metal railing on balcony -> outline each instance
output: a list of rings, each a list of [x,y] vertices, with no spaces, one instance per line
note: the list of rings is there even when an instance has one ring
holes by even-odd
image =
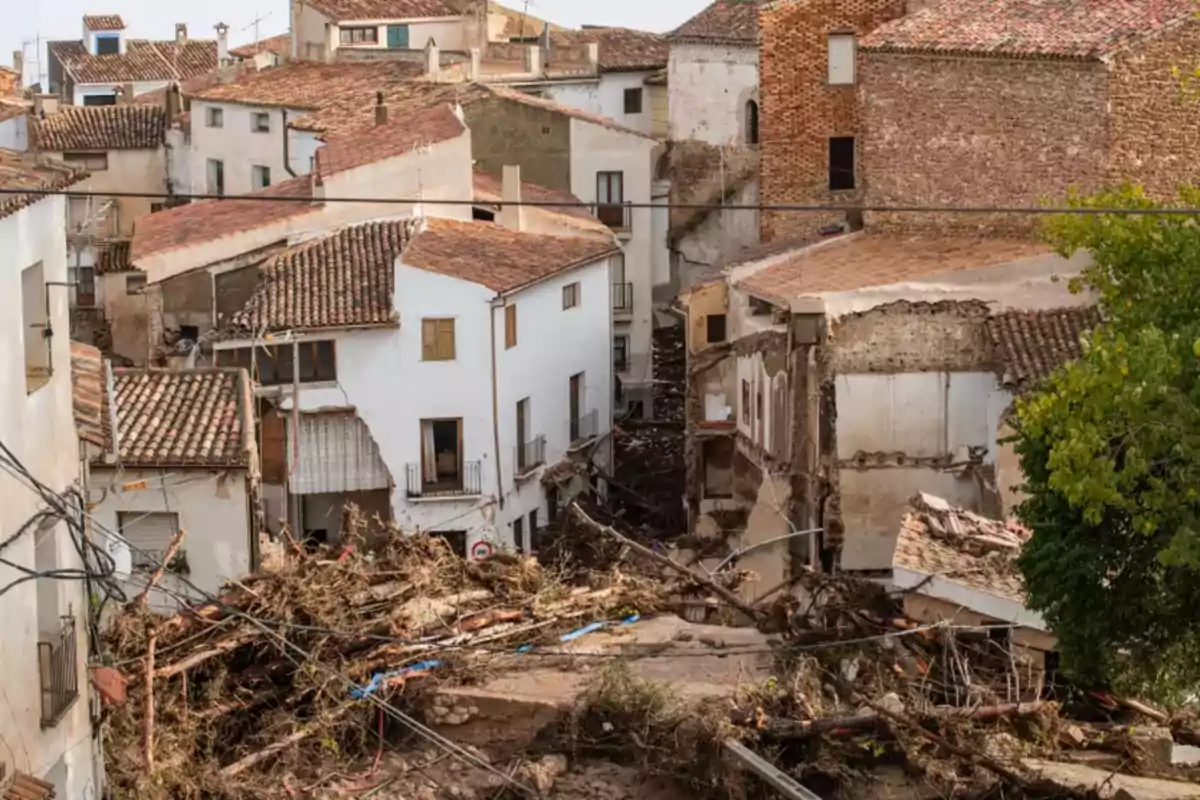
[[[593,212],[598,220],[611,229],[619,231],[629,231],[632,227],[632,207],[630,202],[621,202],[619,203],[598,203],[593,205]]]
[[[423,469],[420,463],[411,463],[407,465],[407,494],[409,498],[430,498],[479,496],[482,492],[482,467],[479,461],[460,462],[456,468],[448,469],[439,464],[437,471]]]
[[[592,410],[577,417],[573,417],[570,422],[570,439],[573,444],[596,437],[599,433],[598,428],[598,410]]]
[[[515,471],[518,476],[526,475],[545,463],[546,440],[544,436],[538,436],[533,439],[516,446],[515,451]]]
[[[63,616],[60,621],[60,630],[46,639],[38,642],[38,653],[41,696],[41,724],[43,728],[55,726],[79,696],[76,656],[76,624],[73,616]]]
[[[634,301],[632,283],[614,283],[612,299],[614,311],[627,313],[632,311]]]

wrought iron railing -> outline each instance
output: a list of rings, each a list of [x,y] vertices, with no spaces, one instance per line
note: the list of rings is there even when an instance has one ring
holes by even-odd
[[[593,410],[572,418],[570,424],[570,438],[572,443],[576,443],[584,440],[590,439],[598,435],[598,410]]]
[[[612,301],[614,310],[620,312],[632,312],[634,300],[632,283],[614,283],[613,288]]]
[[[546,440],[544,436],[538,436],[529,441],[518,445],[515,449],[515,466],[516,474],[523,475],[528,473],[545,463]]]
[[[407,495],[411,498],[424,498],[470,496],[477,496],[481,494],[482,478],[482,466],[480,461],[461,462],[460,468],[452,473],[441,469],[434,475],[427,474],[420,463],[411,463],[407,465]]]
[[[593,211],[597,219],[613,230],[627,231],[632,229],[632,207],[630,202],[619,202],[617,203],[598,203],[593,206]]]
[[[74,616],[65,616],[61,618],[59,631],[46,640],[38,642],[38,654],[41,691],[41,724],[43,728],[54,726],[59,722],[79,695],[76,656],[76,624]]]

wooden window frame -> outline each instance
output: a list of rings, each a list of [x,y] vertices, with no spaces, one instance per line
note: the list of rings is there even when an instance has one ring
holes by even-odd
[[[511,349],[517,346],[518,342],[518,325],[517,308],[515,303],[505,306],[505,349]]]
[[[271,185],[271,171],[269,166],[261,165],[251,165],[252,184],[255,190],[267,188]],[[260,174],[266,181],[259,181]]]
[[[223,109],[219,107],[207,106],[205,116],[206,127],[211,128],[223,128]]]
[[[449,361],[456,360],[457,343],[455,317],[421,318],[421,360],[430,362]],[[449,350],[448,355],[442,346],[447,328],[449,335]]]
[[[563,311],[580,307],[580,286],[579,282],[573,282],[562,287],[562,305]]]
[[[351,46],[368,44],[373,45],[379,45],[379,31],[378,26],[346,26],[339,28],[339,44],[343,46]]]
[[[644,109],[644,92],[642,87],[632,87],[624,89],[623,100],[624,115],[639,115],[643,113]]]

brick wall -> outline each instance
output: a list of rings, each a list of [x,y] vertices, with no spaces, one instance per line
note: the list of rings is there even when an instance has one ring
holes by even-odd
[[[1042,198],[1061,198],[1070,187],[1097,187],[1104,179],[1109,130],[1106,106],[1107,77],[1105,66],[1094,62],[941,57],[862,52],[859,61],[864,136],[859,146],[867,203],[874,205],[1007,206],[1036,205]],[[1024,230],[1035,224],[1034,217],[867,215],[868,227],[896,226],[964,230]]]
[[[759,16],[762,39],[760,61],[762,202],[767,203],[857,203],[864,176],[860,155],[856,153],[857,190],[832,192],[828,189],[828,139],[834,136],[862,136],[856,85],[828,86],[828,34],[853,32],[861,36],[904,12],[905,0],[786,0],[762,6]],[[762,240],[805,234],[830,222],[842,222],[842,216],[787,213],[762,214]]]
[[[1181,182],[1200,186],[1200,140],[1196,137],[1200,127],[1200,85],[1174,76],[1173,67],[1188,73],[1197,65],[1195,54],[1200,51],[1200,24],[1193,22],[1171,34],[1147,41],[1117,59],[1110,73],[1109,84],[1112,144],[1109,167],[1110,176],[1115,180],[1129,178],[1141,183],[1155,196],[1170,197]]]

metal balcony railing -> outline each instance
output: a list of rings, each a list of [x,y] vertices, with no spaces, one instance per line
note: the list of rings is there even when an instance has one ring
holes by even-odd
[[[632,283],[614,283],[612,299],[614,311],[627,313],[632,311],[634,301]]]
[[[453,471],[440,468],[436,475],[427,475],[420,463],[408,463],[407,468],[407,496],[411,498],[466,497],[481,495],[482,467],[479,461],[461,462],[458,469]]]
[[[582,416],[572,418],[570,424],[570,437],[572,444],[589,439],[593,438],[598,435],[598,410],[593,410],[580,415]]]
[[[593,212],[598,220],[611,229],[619,231],[629,231],[632,227],[632,208],[630,202],[619,202],[617,203],[598,203],[593,205]]]
[[[516,446],[515,451],[515,469],[517,475],[525,475],[545,463],[545,456],[546,440],[544,436],[538,436],[533,439]]]
[[[38,642],[38,653],[41,694],[41,724],[43,728],[52,727],[60,721],[79,695],[76,656],[76,624],[73,616],[63,616],[61,620],[59,631],[47,640]]]

